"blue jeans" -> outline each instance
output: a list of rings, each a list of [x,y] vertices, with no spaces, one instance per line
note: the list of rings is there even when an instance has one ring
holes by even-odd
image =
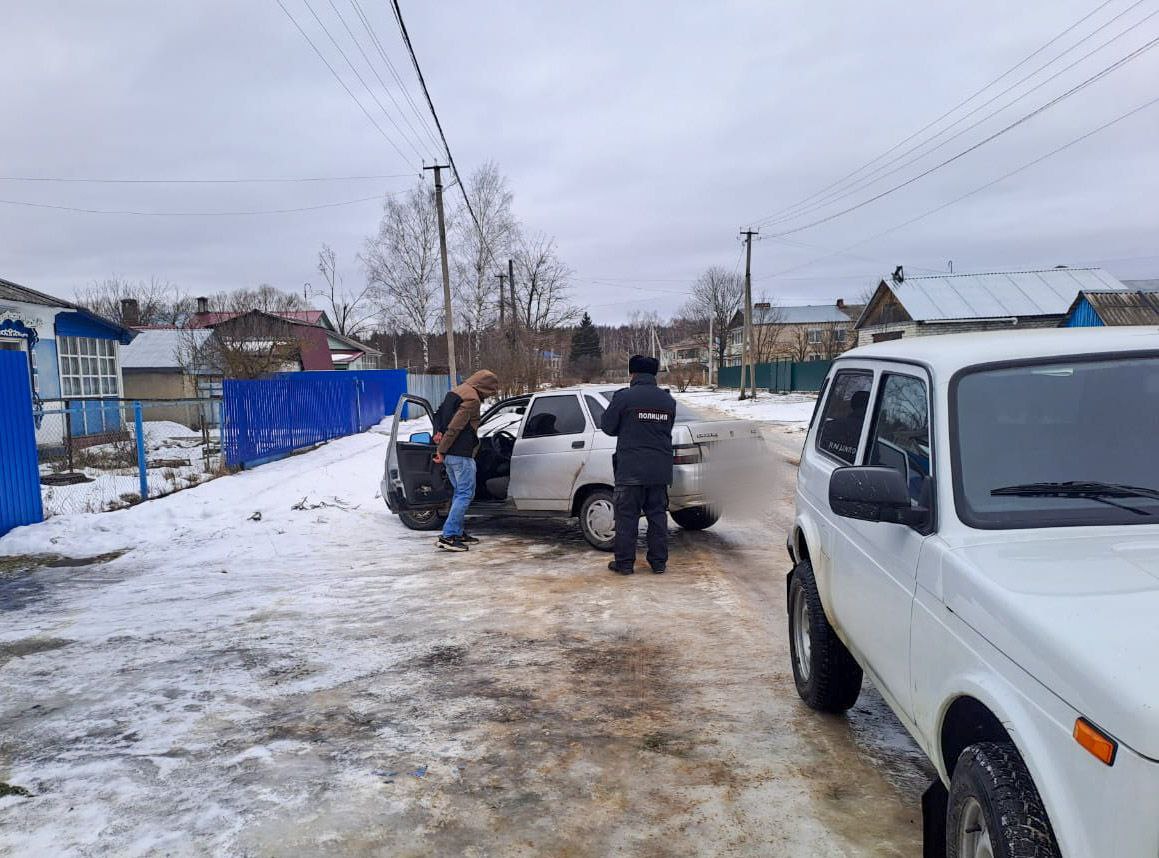
[[[468,508],[474,497],[476,484],[476,463],[473,457],[446,455],[444,459],[446,472],[454,488],[454,493],[450,511],[442,531],[443,537],[463,536],[465,518]]]

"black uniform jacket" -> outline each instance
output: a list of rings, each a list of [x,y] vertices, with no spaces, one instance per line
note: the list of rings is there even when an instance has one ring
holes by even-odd
[[[615,459],[615,481],[617,485],[671,485],[673,471],[673,451],[671,435],[675,420],[676,402],[669,392],[658,387],[655,375],[639,374],[632,379],[631,386],[617,391],[602,418],[601,427],[606,434],[617,437],[617,449]]]

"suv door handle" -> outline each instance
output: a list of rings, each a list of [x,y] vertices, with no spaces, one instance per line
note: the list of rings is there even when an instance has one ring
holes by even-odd
[[[572,441],[571,447],[574,449],[580,449],[584,448],[585,444],[583,440]]]

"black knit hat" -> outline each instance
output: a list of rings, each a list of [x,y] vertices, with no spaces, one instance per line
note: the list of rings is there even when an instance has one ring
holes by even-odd
[[[641,355],[634,355],[630,357],[628,369],[630,374],[646,374],[655,375],[659,373],[660,364],[658,358]]]

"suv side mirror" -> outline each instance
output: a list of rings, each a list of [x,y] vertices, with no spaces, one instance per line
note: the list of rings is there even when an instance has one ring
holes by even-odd
[[[918,528],[926,527],[929,520],[929,509],[911,506],[908,488],[904,476],[893,468],[874,466],[841,467],[833,472],[829,485],[829,501],[832,511],[838,516],[866,521],[896,523]]]

